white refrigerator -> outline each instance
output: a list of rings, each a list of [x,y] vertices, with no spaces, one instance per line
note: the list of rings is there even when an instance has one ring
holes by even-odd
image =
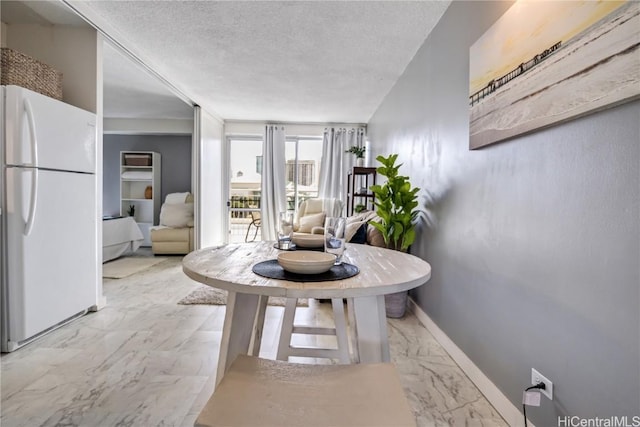
[[[13,351],[58,326],[85,313],[97,304],[99,253],[97,246],[98,228],[96,162],[96,118],[94,114],[17,86],[1,86],[0,116],[2,120],[2,181],[1,190],[2,242],[2,307],[1,348],[3,352]]]

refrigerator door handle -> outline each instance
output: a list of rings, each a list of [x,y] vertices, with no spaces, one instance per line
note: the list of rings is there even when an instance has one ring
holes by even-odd
[[[34,223],[37,204],[38,181],[39,175],[37,168],[31,168],[27,170],[33,173],[33,177],[31,183],[31,189],[29,209],[27,220],[24,231],[24,236],[29,236],[32,230]]]
[[[25,164],[25,166],[29,166],[38,167],[38,145],[35,124],[33,114],[33,110],[30,103],[28,99],[24,99],[24,110],[26,114],[27,120],[29,126],[30,136],[31,156],[32,154],[31,160],[32,160],[31,164]]]
[[[25,223],[24,235],[29,236],[32,230],[34,223],[37,204],[38,179],[39,177],[38,170],[35,168],[38,164],[37,158],[38,150],[38,146],[32,107],[28,99],[24,99],[24,111],[25,111],[29,127],[31,144],[30,143],[32,154],[32,161],[31,166],[35,167],[31,170],[33,177],[31,183],[31,189],[29,211],[26,224]]]

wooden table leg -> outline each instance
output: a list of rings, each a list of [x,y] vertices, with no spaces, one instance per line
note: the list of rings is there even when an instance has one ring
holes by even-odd
[[[348,328],[350,338],[351,348],[351,363],[355,364],[360,362],[358,353],[357,332],[355,327],[356,321],[355,323],[354,307],[353,298],[347,298],[347,306],[349,327]]]
[[[262,335],[263,334],[265,315],[269,297],[265,295],[260,295],[259,297],[257,313],[255,319],[253,329],[253,335],[251,339],[251,343],[250,354],[257,357],[260,351]]]
[[[360,363],[371,363],[390,362],[390,356],[388,338],[384,295],[374,296],[358,297],[353,299],[353,307],[355,323],[355,331]]]
[[[228,293],[225,317],[220,347],[216,379],[216,386],[220,383],[225,373],[238,354],[249,354],[254,336],[254,325],[258,312],[260,295],[245,294],[229,291]]]

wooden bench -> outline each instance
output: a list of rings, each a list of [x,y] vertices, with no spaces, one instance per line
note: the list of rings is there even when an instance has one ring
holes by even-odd
[[[383,426],[415,426],[415,420],[404,393],[394,366],[388,363],[341,365],[314,365],[298,364],[262,359],[251,356],[240,355],[233,363],[198,417],[195,427],[224,426]]]

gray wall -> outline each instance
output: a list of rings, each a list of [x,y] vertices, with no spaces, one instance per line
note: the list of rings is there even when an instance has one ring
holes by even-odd
[[[557,425],[556,415],[593,416],[640,415],[640,270],[640,130],[640,102],[633,102],[476,151],[468,151],[468,48],[512,5],[507,2],[453,2],[451,6],[367,125],[374,154],[399,153],[404,165],[400,171],[412,178],[413,184],[423,188],[422,201],[425,212],[421,219],[418,240],[411,251],[432,264],[432,280],[411,294],[418,304],[519,409],[532,366],[554,382],[554,402],[543,399],[541,408],[529,408],[528,417],[539,426]]]
[[[121,151],[153,151],[161,154],[161,185],[162,201],[168,193],[191,191],[191,165],[192,137],[187,135],[104,135],[103,152],[103,215],[118,215],[120,207],[119,171],[120,171],[119,155]]]

